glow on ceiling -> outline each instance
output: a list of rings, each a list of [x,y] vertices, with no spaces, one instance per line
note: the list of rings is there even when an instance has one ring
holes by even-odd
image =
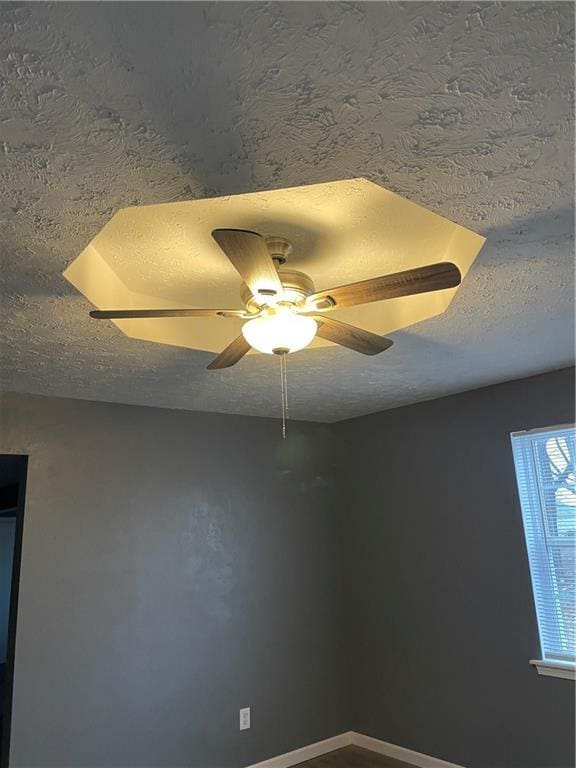
[[[266,237],[279,236],[288,239],[294,247],[286,267],[307,273],[319,290],[442,261],[455,262],[464,278],[485,240],[481,236],[362,178],[300,187],[122,209],[102,229],[63,274],[97,309],[123,308],[244,307],[240,298],[241,278],[210,235],[217,228],[250,229]],[[142,319],[114,320],[118,328],[129,337],[218,353],[243,331],[241,318],[173,318],[160,320]],[[333,318],[385,335],[444,312],[456,293],[456,288],[335,310]],[[329,341],[315,337],[309,347],[330,346]]]

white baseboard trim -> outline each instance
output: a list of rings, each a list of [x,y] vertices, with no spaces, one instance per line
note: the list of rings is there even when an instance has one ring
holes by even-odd
[[[400,760],[415,768],[464,768],[458,765],[368,736],[355,732],[347,732],[336,736],[266,760],[247,767],[250,768],[291,768],[301,763],[323,755],[346,746],[355,745],[382,755]]]
[[[397,759],[417,768],[462,768],[464,767],[438,758],[430,756],[368,736],[354,732],[352,734],[352,744],[385,756]]]
[[[319,742],[314,743],[287,753],[271,758],[250,766],[247,768],[289,768],[303,762],[323,755],[340,748],[351,745],[353,736],[352,732],[347,732]]]

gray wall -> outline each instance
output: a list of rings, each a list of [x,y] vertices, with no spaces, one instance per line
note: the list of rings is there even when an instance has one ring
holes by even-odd
[[[565,370],[334,425],[291,423],[289,440],[280,441],[277,421],[14,395],[1,396],[0,452],[30,454],[18,625],[12,753],[12,767],[217,767],[245,765],[352,728],[472,768],[568,768],[573,765],[573,682],[538,676],[527,660],[538,655],[538,639],[508,432],[573,420],[573,375]],[[238,731],[238,708],[252,706],[253,729]]]
[[[14,547],[15,531],[15,518],[0,518],[0,664],[5,662],[6,658],[8,625],[10,604],[11,585],[12,577],[12,564]]]
[[[275,421],[14,395],[2,396],[1,451],[29,454],[29,462],[17,639],[11,765],[24,767],[241,766],[344,731],[349,727],[348,694],[344,687],[341,615],[341,572],[334,512],[334,465],[328,428],[293,422],[285,444]],[[252,707],[252,730],[238,732],[238,709]]]
[[[540,653],[509,435],[513,431],[574,421],[574,373],[564,370],[366,417],[337,425],[336,433],[347,471],[348,500],[343,514],[349,540],[348,558],[350,594],[349,635],[354,660],[354,730],[473,768],[569,768],[574,765],[574,682],[539,676],[527,662]]]

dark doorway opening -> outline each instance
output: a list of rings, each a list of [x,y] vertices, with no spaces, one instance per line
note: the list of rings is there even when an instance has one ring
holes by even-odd
[[[27,456],[0,454],[0,768],[8,768],[9,758],[16,628],[18,593],[19,585],[27,462]]]

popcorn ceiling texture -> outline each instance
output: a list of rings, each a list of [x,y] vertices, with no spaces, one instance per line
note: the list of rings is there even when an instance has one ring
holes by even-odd
[[[296,418],[333,421],[572,364],[574,352],[573,197],[573,7],[571,3],[137,3],[0,4],[0,168],[3,335],[1,349],[2,388],[35,393],[190,409],[276,416],[280,408],[278,360],[264,356],[251,356],[229,371],[206,372],[212,354],[128,339],[113,326],[88,319],[89,304],[60,275],[119,207],[285,187],[362,176],[486,236],[488,241],[445,315],[393,334],[394,348],[377,358],[367,358],[335,347],[304,351],[289,358],[291,414]]]

